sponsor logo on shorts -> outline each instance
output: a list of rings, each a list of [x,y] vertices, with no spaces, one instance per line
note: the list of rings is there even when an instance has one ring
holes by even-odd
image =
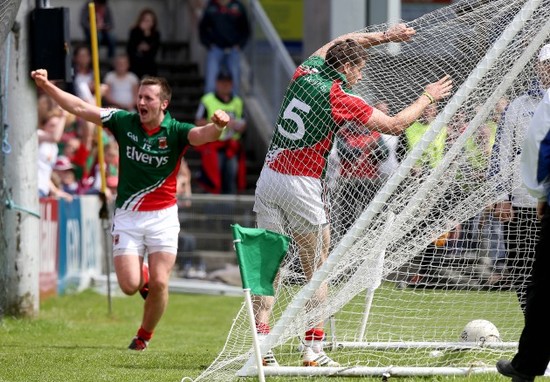
[[[118,245],[119,244],[119,240],[120,238],[118,234],[114,234],[116,235],[113,235],[113,243],[114,245]]]

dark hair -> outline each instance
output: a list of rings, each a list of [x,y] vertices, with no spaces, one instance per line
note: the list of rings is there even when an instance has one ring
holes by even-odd
[[[140,24],[145,15],[150,14],[153,18],[153,25],[151,29],[152,31],[156,31],[157,29],[158,21],[157,16],[153,9],[149,8],[146,8],[142,9],[137,18],[134,27],[139,27]]]
[[[72,54],[73,60],[77,57],[78,53],[82,50],[87,50],[90,54],[91,56],[91,47],[85,44],[79,44],[75,46],[73,50],[73,56]]]
[[[336,70],[343,66],[347,61],[354,65],[358,65],[366,60],[368,56],[366,50],[356,41],[352,39],[347,39],[345,40],[336,42],[334,45],[329,48],[326,54],[325,61],[328,66]]]
[[[172,91],[170,86],[165,78],[161,77],[145,76],[140,83],[141,86],[158,85],[160,88],[160,97],[161,101],[166,100],[171,101]]]

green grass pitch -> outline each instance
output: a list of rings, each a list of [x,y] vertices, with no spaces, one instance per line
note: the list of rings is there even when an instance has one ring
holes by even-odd
[[[239,297],[172,294],[167,310],[147,351],[139,353],[127,350],[127,346],[139,326],[143,302],[139,296],[113,298],[112,315],[108,314],[107,298],[92,291],[87,291],[78,294],[48,299],[42,303],[39,317],[32,319],[17,319],[5,317],[0,322],[0,382],[59,382],[63,381],[96,382],[104,381],[131,382],[179,382],[184,377],[195,378],[211,363],[223,346],[232,321],[243,300]],[[421,381],[471,381],[475,382],[505,380],[495,374],[466,377],[413,377],[392,379],[400,382]],[[379,381],[381,378],[275,378],[267,377],[268,381]],[[253,381],[255,377],[242,380]]]

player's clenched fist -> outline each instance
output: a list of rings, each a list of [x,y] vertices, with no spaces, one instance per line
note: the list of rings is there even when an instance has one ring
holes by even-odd
[[[230,118],[228,114],[222,110],[216,110],[212,116],[211,119],[213,123],[223,129],[229,122]]]
[[[35,82],[37,86],[42,87],[48,80],[48,75],[47,70],[43,69],[39,69],[31,72],[31,76]]]

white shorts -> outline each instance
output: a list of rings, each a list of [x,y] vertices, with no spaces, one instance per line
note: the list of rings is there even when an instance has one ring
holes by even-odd
[[[146,249],[148,254],[159,252],[164,252],[176,255],[178,246],[178,236],[180,229],[177,204],[166,209],[155,211],[134,211],[117,208],[114,215],[112,227],[113,251],[113,256],[124,255],[135,255],[144,256]]]
[[[257,215],[257,224],[259,228],[269,229],[278,232],[288,233],[288,231],[303,233],[317,231],[319,226],[327,223],[322,183],[320,179],[310,177],[282,174],[264,166],[256,185],[254,211]]]

